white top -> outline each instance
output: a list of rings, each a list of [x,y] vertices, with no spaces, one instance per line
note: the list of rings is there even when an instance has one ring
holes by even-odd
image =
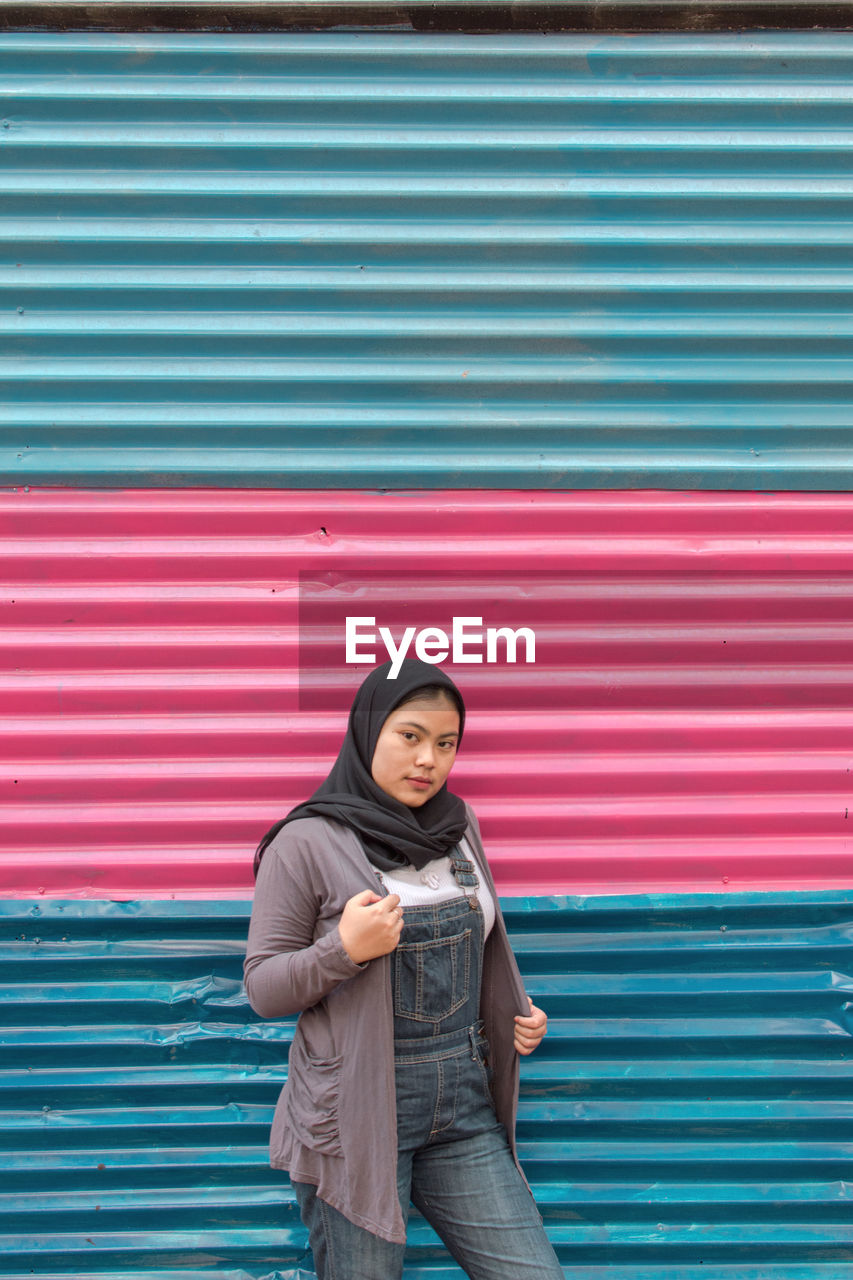
[[[401,907],[429,905],[440,903],[462,895],[477,896],[484,916],[484,937],[488,935],[495,921],[495,904],[491,894],[485,885],[481,869],[468,841],[464,837],[460,843],[460,849],[464,857],[473,863],[480,883],[478,887],[459,885],[453,874],[450,856],[441,857],[428,862],[420,871],[413,866],[397,869],[392,873],[382,870],[381,880],[389,892],[399,895]]]

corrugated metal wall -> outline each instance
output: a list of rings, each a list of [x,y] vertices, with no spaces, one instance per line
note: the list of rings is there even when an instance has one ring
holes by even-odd
[[[43,491],[0,495],[2,561],[2,805],[0,809],[1,892],[118,896],[250,892],[250,853],[264,829],[322,778],[342,736],[349,693],[366,667],[346,669],[342,617],[373,616],[399,638],[404,625],[449,627],[454,616],[483,616],[486,625],[532,626],[537,636],[536,664],[450,666],[468,697],[472,719],[453,779],[477,808],[502,892],[853,885],[850,832],[853,689],[853,497],[845,495],[524,494],[122,493]]]
[[[441,36],[402,34],[230,35],[2,34],[0,301],[0,474],[8,483],[272,486],[844,488],[851,485],[851,194],[853,33],[799,32],[737,36]]]
[[[0,480],[12,485],[144,486],[141,491],[1,493],[0,968],[3,978],[0,1277],[296,1280],[305,1243],[285,1182],[265,1164],[270,1109],[284,1074],[290,1024],[258,1024],[239,985],[248,902],[143,900],[246,895],[256,836],[322,774],[342,732],[341,616],[376,612],[390,625],[440,623],[459,613],[537,629],[537,667],[457,668],[474,714],[456,777],[478,809],[503,892],[644,890],[632,898],[554,897],[506,902],[530,994],[552,1015],[549,1040],[523,1067],[520,1149],[568,1275],[592,1280],[847,1280],[853,1255],[849,1211],[851,861],[849,836],[853,496],[777,494],[771,490],[850,488],[852,34],[576,37],[49,35],[0,35]],[[421,1223],[412,1232],[408,1280],[458,1277]],[[765,494],[543,493],[543,489],[765,489]],[[126,22],[127,7],[94,5],[82,18]],[[421,495],[331,491],[404,487],[455,490]],[[726,4],[686,5],[699,25]],[[574,5],[597,21],[613,5]],[[710,897],[656,891],[714,888]]]
[[[568,1278],[588,1280],[844,1280],[853,1256],[850,1204],[850,984],[853,899],[849,893],[775,897],[521,900],[510,904],[509,925],[530,992],[552,1013],[549,1039],[522,1067],[519,1150]],[[0,903],[4,1067],[0,1075],[2,1216],[9,1235],[0,1240],[0,1275],[20,1280],[33,1274],[149,1280],[284,1280],[305,1250],[305,1238],[284,1176],[268,1170],[266,1144],[272,1106],[283,1078],[292,1022],[258,1024],[245,1005],[239,979],[249,904],[44,903],[40,906]],[[457,1280],[460,1276],[417,1216],[410,1235],[408,1280]]]

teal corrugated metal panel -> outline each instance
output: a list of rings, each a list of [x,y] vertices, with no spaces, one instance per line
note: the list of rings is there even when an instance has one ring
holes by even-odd
[[[853,941],[853,897],[848,893],[505,899],[509,928],[531,995],[550,1013],[550,1037],[523,1066],[519,1149],[568,1276],[590,1280],[841,1280],[853,1260],[850,1199],[853,1123],[849,994]],[[247,1009],[240,982],[248,903],[0,902],[3,1024],[0,1040],[2,1277],[115,1276],[136,1280],[197,1280],[214,1274],[236,1280],[291,1276],[304,1251],[304,1236],[284,1177],[266,1167],[266,1135],[285,1065],[292,1021],[262,1023]],[[420,1219],[414,1219],[407,1278],[446,1280],[459,1276]]]
[[[853,33],[676,36],[202,35],[17,34],[0,35],[2,82],[0,261],[0,474],[7,483],[269,486],[851,488],[851,441]]]

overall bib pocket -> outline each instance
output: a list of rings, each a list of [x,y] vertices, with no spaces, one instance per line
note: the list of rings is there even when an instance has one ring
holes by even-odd
[[[439,1023],[459,1010],[468,999],[472,959],[472,934],[469,928],[448,937],[411,942],[401,942],[395,950],[394,979],[394,1015],[425,1023]]]

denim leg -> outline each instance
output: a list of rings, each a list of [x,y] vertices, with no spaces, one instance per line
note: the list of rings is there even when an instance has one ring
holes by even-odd
[[[317,1196],[315,1186],[306,1183],[292,1182],[299,1205],[303,1222],[309,1231],[309,1238],[318,1280],[398,1280],[402,1276],[405,1246],[388,1242],[351,1222],[338,1211]]]
[[[503,1129],[494,1128],[473,1136],[425,1148],[415,1155],[412,1182],[412,1200],[471,1280],[564,1280],[564,1272],[545,1232],[537,1207],[513,1160]]]

